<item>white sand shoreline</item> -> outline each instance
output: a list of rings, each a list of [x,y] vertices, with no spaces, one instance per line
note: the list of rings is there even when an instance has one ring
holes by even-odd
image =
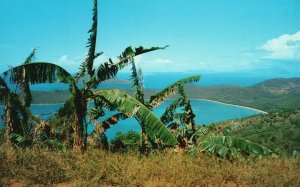
[[[268,112],[264,111],[254,108],[244,106],[233,104],[226,103],[214,100],[206,99],[190,99],[193,100],[199,100],[213,102],[226,105],[230,106],[234,106],[247,109],[253,110],[259,112],[263,114],[268,114]],[[65,103],[38,103],[36,104],[31,104],[34,105],[61,105]],[[4,104],[0,104],[1,107]],[[171,100],[176,100],[174,99],[168,99]]]
[[[207,99],[191,99],[194,100],[200,100],[213,102],[226,105],[230,106],[234,106],[247,109],[253,110],[259,112],[263,114],[268,114],[268,112],[253,108],[239,105],[234,104],[230,104],[218,101]]]

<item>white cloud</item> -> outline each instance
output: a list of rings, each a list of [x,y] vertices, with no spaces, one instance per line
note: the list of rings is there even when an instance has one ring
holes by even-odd
[[[66,54],[64,55],[60,57],[59,57],[56,64],[57,64],[64,68],[68,71],[73,73],[78,71],[79,68],[82,61],[82,58],[78,56],[79,57],[71,58]]]
[[[288,60],[296,59],[300,59],[300,31],[296,32],[298,33],[292,34],[285,34],[273,39],[269,40],[260,47],[258,48],[265,51],[269,53],[265,56],[265,58],[270,59],[290,59]]]
[[[168,59],[160,59],[162,58],[150,59],[140,58],[139,61],[139,66],[146,72],[172,72],[177,71],[181,69],[182,68],[178,67],[178,64],[174,63],[172,60]]]
[[[164,64],[170,64],[173,62],[171,60],[167,59],[156,59],[155,58],[154,63],[161,64],[159,63]]]
[[[69,58],[68,55],[64,54],[66,55],[61,56],[58,60],[58,63],[63,66],[75,65],[75,61]]]

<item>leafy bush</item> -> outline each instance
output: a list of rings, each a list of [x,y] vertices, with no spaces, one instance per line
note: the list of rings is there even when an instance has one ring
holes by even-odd
[[[140,139],[140,134],[134,131],[130,131],[126,133],[117,132],[116,136],[111,142],[111,151],[116,152],[129,152],[127,151],[133,152],[137,152],[139,149],[140,143],[141,137]]]

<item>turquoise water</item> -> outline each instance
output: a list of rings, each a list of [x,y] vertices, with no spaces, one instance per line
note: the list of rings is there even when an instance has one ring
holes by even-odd
[[[195,119],[198,124],[207,124],[215,122],[245,117],[257,114],[260,112],[254,110],[233,106],[223,104],[210,101],[200,100],[192,100],[192,104],[193,110],[196,115]],[[112,139],[118,131],[122,132],[126,132],[132,130],[136,131],[140,131],[140,127],[134,118],[122,120],[117,124],[106,132],[109,139]],[[30,107],[33,114],[49,114],[47,115],[42,115],[41,118],[44,119],[51,116],[49,113],[53,113],[57,111],[64,104],[34,104]],[[163,113],[165,109],[172,101],[168,100],[153,111],[159,116]],[[105,115],[98,121],[102,121],[111,115],[117,113],[113,111],[107,111],[106,117]],[[0,108],[0,115],[4,114],[3,113],[3,104]],[[89,131],[93,131],[93,125],[90,125],[88,129]]]

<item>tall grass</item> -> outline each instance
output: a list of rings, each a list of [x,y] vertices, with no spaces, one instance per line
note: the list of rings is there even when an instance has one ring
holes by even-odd
[[[300,177],[298,174],[300,170],[300,158],[270,158],[229,161],[205,154],[200,154],[195,156],[191,156],[187,154],[176,154],[170,151],[143,156],[133,153],[109,153],[95,149],[89,150],[83,154],[75,154],[71,151],[63,152],[58,152],[44,148],[36,147],[29,149],[14,149],[0,146],[0,175],[2,184],[8,185],[17,181],[27,185],[40,184],[61,184],[75,186],[107,186],[111,185],[124,186],[128,185],[137,186],[192,186],[223,185],[227,184],[277,186],[300,186]]]

